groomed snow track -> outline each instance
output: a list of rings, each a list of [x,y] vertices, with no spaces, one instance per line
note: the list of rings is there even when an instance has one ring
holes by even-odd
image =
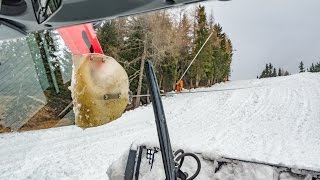
[[[183,94],[163,98],[164,106],[173,149],[180,147],[189,152],[205,152],[206,157],[230,157],[243,160],[256,161],[316,171],[320,171],[320,110],[320,73],[302,73],[294,75],[283,77],[237,81],[218,84],[210,88],[197,89],[193,91],[233,89],[233,90]],[[0,179],[108,179],[106,172],[111,163],[120,158],[123,153],[127,152],[132,143],[140,144],[147,143],[158,147],[158,142],[152,109],[151,105],[127,112],[118,120],[100,127],[83,130],[75,126],[65,127],[21,133],[12,133],[0,134]]]

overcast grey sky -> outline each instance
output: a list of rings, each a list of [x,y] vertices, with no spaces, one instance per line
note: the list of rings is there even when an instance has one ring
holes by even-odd
[[[236,51],[233,58],[231,80],[243,79],[252,79],[259,75],[265,66],[265,63],[271,62],[274,66],[286,69],[292,74],[297,73],[299,62],[302,60],[308,68],[312,62],[320,62],[320,0],[234,0],[227,2],[223,2],[211,1],[204,3],[208,12],[213,10],[215,21],[221,24],[224,30],[230,38]]]

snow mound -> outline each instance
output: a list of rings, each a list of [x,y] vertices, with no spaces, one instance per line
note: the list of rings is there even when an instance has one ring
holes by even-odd
[[[290,180],[312,180],[312,178],[317,179],[316,177],[320,177],[320,173],[295,169],[289,169],[286,167],[274,166],[267,164],[262,164],[229,159],[217,158],[206,159],[202,154],[196,154],[201,163],[201,169],[196,178],[203,180],[207,179],[218,180]],[[151,179],[158,180],[162,180],[166,178],[165,175],[164,168],[160,151],[156,150],[151,147],[146,147],[144,146],[139,149],[142,150],[140,155],[135,154],[133,157],[131,153],[130,160],[128,158],[128,152],[125,153],[120,159],[116,161],[109,167],[107,172],[109,179],[116,180],[121,180],[125,179],[125,172],[128,172],[127,176],[134,175],[134,176],[138,175],[138,179],[143,180],[147,180]],[[193,175],[197,169],[197,162],[192,158],[186,157],[182,165],[181,170],[189,174],[189,177]],[[128,161],[126,160],[131,161],[133,158],[141,163],[133,167],[130,164],[128,170],[126,166]],[[137,166],[140,168],[137,170]]]

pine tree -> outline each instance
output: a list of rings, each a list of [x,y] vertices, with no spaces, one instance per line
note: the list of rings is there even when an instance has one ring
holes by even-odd
[[[191,29],[191,25],[186,13],[185,12],[182,16],[181,20],[177,29],[178,35],[178,46],[177,44],[178,49],[179,53],[178,51],[179,60],[177,64],[177,72],[178,76],[181,76],[184,72],[188,66],[191,61],[191,57],[190,55],[192,47],[191,36],[190,38]],[[189,75],[188,73],[184,78],[184,80],[185,80],[191,77]],[[179,79],[175,79],[176,81]],[[181,77],[176,77],[179,78]]]
[[[206,44],[199,54],[197,58],[197,60],[194,64],[194,69],[196,77],[195,76],[196,83],[196,87],[198,87],[201,79],[205,77],[209,74],[212,69],[210,61],[211,55],[210,45]],[[206,15],[205,8],[204,6],[199,5],[196,11],[197,12],[196,19],[196,33],[194,54],[196,54],[200,49],[205,42],[209,34],[208,31],[207,19]]]
[[[303,62],[301,60],[299,67],[299,73],[304,72],[305,72],[305,70]]]
[[[213,77],[213,81],[214,83],[221,82],[223,71],[222,72],[223,64],[222,51],[220,42],[223,37],[222,26],[221,28],[220,24],[215,24],[213,27],[215,41],[212,42],[212,60],[214,72]]]
[[[116,21],[112,20],[110,21],[106,21],[98,30],[97,36],[104,52],[106,54],[115,58],[117,57],[118,51],[120,48],[117,43],[117,38],[118,36],[116,31],[115,22]]]
[[[287,76],[291,74],[287,71],[285,71],[284,76]]]
[[[282,76],[282,72],[280,67],[278,71],[278,76]]]
[[[309,72],[316,72],[315,69],[315,67],[313,63],[312,62],[311,68],[310,66]]]
[[[270,62],[268,68],[268,77],[272,77],[272,74],[273,66]]]
[[[229,80],[229,76],[231,75],[231,65],[233,53],[233,48],[230,38],[229,40],[227,36],[226,37],[226,49],[225,54],[226,52],[225,56],[224,69],[224,79]]]
[[[267,73],[266,68],[265,71],[264,69],[259,77],[260,78],[266,78],[267,77]]]
[[[314,72],[320,72],[320,62],[316,63],[316,64],[314,68]]]
[[[272,77],[276,77],[277,75],[276,68],[273,69]]]
[[[265,72],[262,74],[264,74],[264,78],[268,77],[269,71],[270,71],[269,66],[270,65],[266,64]]]
[[[277,72],[277,68],[275,67],[270,63],[269,63],[267,64],[266,64],[265,68],[262,72],[260,76],[257,77],[260,78],[265,78],[272,77],[283,76],[290,75],[290,73],[281,68],[278,68],[278,74]],[[270,69],[271,68],[273,69]]]

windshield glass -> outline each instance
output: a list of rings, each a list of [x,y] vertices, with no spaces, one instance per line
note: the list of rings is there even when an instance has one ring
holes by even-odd
[[[300,0],[234,1],[228,2],[207,2],[124,17],[30,33],[26,38],[0,41],[0,179],[124,179],[125,173],[138,171],[134,167],[141,167],[139,179],[166,179],[164,172],[161,138],[171,142],[173,154],[176,162],[170,164],[176,169],[185,160],[178,154],[192,153],[186,160],[182,170],[190,174],[197,172],[196,165],[198,159],[188,161],[193,154],[198,157],[202,167],[198,179],[278,179],[283,180],[320,179],[320,161],[320,62],[320,26],[318,22],[320,1],[314,0],[306,2]],[[156,101],[151,97],[150,79],[157,82],[161,98]],[[157,107],[163,105],[164,113],[151,102],[159,102]],[[153,69],[157,78],[151,79],[146,73],[152,74]],[[160,134],[163,129],[170,131],[168,136]]]
[[[56,126],[74,124],[68,121],[68,117],[73,115],[66,116],[63,111],[71,102],[71,94],[67,87],[70,86],[72,67],[71,54],[65,49],[56,49],[60,47],[54,44],[60,41],[49,35],[53,32],[42,32],[40,33],[31,34],[26,38],[6,41],[2,41],[0,46],[1,50],[0,68],[1,76],[0,81],[1,87],[0,94],[1,105],[0,122],[0,132],[21,131],[48,128]],[[51,38],[47,42],[47,38]]]

